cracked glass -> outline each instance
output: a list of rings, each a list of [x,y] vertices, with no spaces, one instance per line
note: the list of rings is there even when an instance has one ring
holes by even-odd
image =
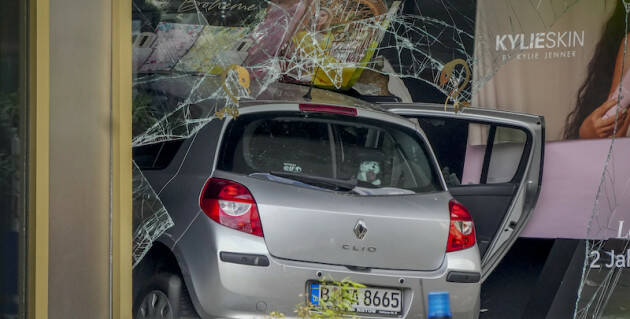
[[[468,65],[472,64],[474,15],[474,5],[457,8],[448,6],[436,11],[431,4],[426,6],[430,14],[425,15],[419,4],[403,7],[400,1],[366,0],[357,1],[309,0],[224,2],[183,0],[176,1],[134,0],[133,5],[133,145],[136,149],[191,137],[205,125],[228,116],[238,117],[239,102],[265,97],[269,91],[278,91],[278,82],[302,84],[333,90],[353,90],[364,95],[395,95],[400,101],[412,102],[412,96],[404,82],[412,81],[421,87],[432,90],[436,100],[457,102],[471,99],[472,73]],[[167,217],[166,209],[152,201],[156,194],[140,169],[135,169],[134,177],[134,208],[143,207],[142,212],[135,210],[134,235],[134,258],[141,258],[151,246],[151,242],[174,224],[168,217],[157,223],[140,221],[148,216],[147,209],[155,209],[155,215]],[[440,20],[434,16],[446,12],[454,14],[451,21]],[[451,73],[440,79],[440,73],[452,58],[459,58],[447,66]],[[154,225],[154,231],[141,230],[140,225]],[[454,25],[455,20],[464,26]]]
[[[134,266],[142,259],[155,240],[177,226],[158,196],[177,175],[185,159],[169,156],[211,122],[238,116],[240,104],[268,98],[288,83],[342,92],[355,96],[393,96],[397,101],[451,104],[459,111],[471,106],[544,115],[546,126],[547,156],[541,201],[523,233],[523,237],[587,239],[574,310],[574,318],[594,318],[630,314],[622,299],[629,293],[624,269],[630,266],[627,240],[630,227],[630,185],[628,127],[625,102],[627,63],[627,2],[611,0],[597,2],[541,0],[517,1],[480,0],[463,2],[428,0],[403,1],[379,0],[283,0],[271,1],[133,0],[133,71],[134,221]],[[626,267],[608,267],[600,261],[613,260],[626,251]],[[174,175],[156,178],[153,169],[170,166]],[[471,127],[468,143],[474,144],[479,131]],[[572,186],[570,194],[558,191]]]

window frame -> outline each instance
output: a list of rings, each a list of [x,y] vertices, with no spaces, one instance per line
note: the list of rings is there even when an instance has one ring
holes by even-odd
[[[48,292],[49,288],[48,277],[49,251],[49,142],[50,112],[49,108],[50,96],[50,27],[50,5],[49,0],[29,0],[27,4],[27,71],[28,145],[27,200],[27,254],[26,261],[27,265],[26,276],[26,318],[48,318]]]

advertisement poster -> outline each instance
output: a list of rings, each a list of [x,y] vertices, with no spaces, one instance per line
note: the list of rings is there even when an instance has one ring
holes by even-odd
[[[561,13],[550,3],[542,2],[540,9],[525,3],[507,5],[492,1],[479,1],[477,15],[475,57],[478,62],[474,68],[475,78],[479,87],[473,94],[473,104],[486,108],[493,108],[541,115],[545,116],[546,140],[545,172],[540,200],[524,236],[605,239],[617,237],[620,223],[630,219],[630,166],[625,160],[630,154],[630,144],[627,113],[630,79],[626,74],[629,67],[625,45],[626,23],[626,11],[621,1],[576,2]],[[612,142],[613,129],[617,138]]]
[[[546,127],[545,167],[541,193],[535,212],[521,236],[539,238],[561,238],[594,239],[588,242],[577,304],[576,318],[589,318],[603,315],[624,315],[623,301],[628,292],[625,256],[628,246],[628,222],[630,218],[630,139],[628,108],[630,93],[628,29],[628,8],[625,1],[580,1],[561,7],[552,2],[503,2],[478,0],[476,25],[475,60],[474,74],[478,89],[473,90],[473,104],[481,107],[544,115]]]

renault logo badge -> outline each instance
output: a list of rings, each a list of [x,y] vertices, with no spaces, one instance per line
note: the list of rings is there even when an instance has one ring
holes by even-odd
[[[356,238],[361,240],[364,239],[365,236],[368,230],[364,221],[360,220],[358,220],[353,230],[356,237]]]

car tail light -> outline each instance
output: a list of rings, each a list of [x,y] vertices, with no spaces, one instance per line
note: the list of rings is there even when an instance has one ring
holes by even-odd
[[[299,107],[301,112],[314,112],[331,113],[352,116],[357,116],[357,108],[338,106],[325,105],[309,104],[300,104]]]
[[[202,192],[200,200],[200,206],[207,216],[222,225],[257,236],[264,237],[260,218],[255,200],[248,189],[244,186],[236,182],[228,180],[216,178],[210,178],[206,183]]]
[[[472,218],[468,211],[462,204],[455,200],[450,200],[449,203],[450,220],[449,233],[446,252],[450,252],[465,249],[474,246],[476,240],[475,235],[474,223],[473,223]]]

